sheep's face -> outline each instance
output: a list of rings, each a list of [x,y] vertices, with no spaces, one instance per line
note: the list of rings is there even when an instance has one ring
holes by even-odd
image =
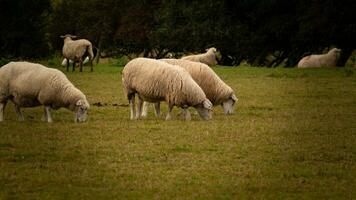
[[[336,59],[339,59],[341,53],[341,49],[335,48],[331,50],[335,56]]]
[[[76,109],[75,118],[75,122],[85,122],[87,118],[87,111],[88,111],[90,106],[88,102],[85,100],[78,100],[76,103],[76,107],[75,111]]]
[[[234,113],[233,112],[234,106],[235,104],[238,100],[238,98],[234,95],[232,95],[229,99],[223,102],[222,105],[224,112],[226,115]]]
[[[201,118],[203,118],[205,120],[210,120],[212,117],[212,108],[213,106],[211,102],[207,99],[205,100],[200,104],[199,104],[196,106],[195,107]]]

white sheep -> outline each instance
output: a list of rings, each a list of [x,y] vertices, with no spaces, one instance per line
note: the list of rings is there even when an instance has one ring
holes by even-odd
[[[197,84],[201,87],[204,92],[206,96],[211,102],[214,106],[217,105],[222,105],[225,114],[232,114],[234,105],[238,100],[233,91],[232,88],[225,83],[220,78],[210,67],[205,64],[186,60],[176,59],[163,59],[159,60],[173,65],[177,65],[185,69],[192,77]],[[143,108],[142,116],[145,117],[147,116],[147,109],[148,103],[145,102]],[[158,115],[159,111],[156,110],[155,114]],[[154,107],[157,108],[157,105]]]
[[[52,109],[58,109],[62,107],[67,108],[75,113],[75,122],[82,122],[86,120],[87,112],[90,106],[84,94],[72,84],[62,72],[56,69],[48,68],[42,65],[28,62],[10,62],[0,68],[0,121],[4,121],[4,110],[8,100],[11,100],[15,105],[15,110],[19,117],[20,122],[24,120],[23,114],[20,109],[22,107],[34,107],[44,105],[44,115],[42,121],[53,122],[50,111]]]
[[[301,59],[298,64],[298,68],[311,68],[328,67],[332,67],[336,66],[337,62],[338,58],[339,60],[341,50],[336,48],[332,48],[327,54],[313,55],[306,56]]]
[[[93,52],[93,48],[91,42],[85,39],[73,40],[77,36],[73,36],[68,34],[60,37],[64,39],[64,43],[63,47],[62,52],[64,58],[67,59],[67,72],[69,69],[69,60],[73,60],[73,72],[75,69],[75,63],[79,61],[80,72],[82,72],[83,60],[84,58],[88,56],[91,67],[91,71],[93,71],[93,63],[92,63],[94,56]]]
[[[206,53],[194,55],[185,56],[180,59],[187,60],[188,60],[196,62],[200,62],[206,64],[210,66],[213,66],[217,64],[216,57],[216,52],[217,52],[216,48],[212,47],[213,48],[206,49]]]
[[[143,101],[154,102],[166,101],[168,105],[168,112],[165,120],[171,119],[171,112],[174,106],[181,107],[185,111],[191,106],[195,108],[203,119],[211,119],[212,104],[206,97],[203,91],[199,86],[192,78],[187,71],[180,67],[168,64],[157,60],[145,58],[136,58],[127,63],[122,72],[122,81],[125,95],[128,99],[130,104],[131,119],[138,119],[141,115]],[[135,114],[135,96],[136,92],[138,96],[138,103],[136,115]],[[190,120],[189,111],[185,117],[186,120]]]

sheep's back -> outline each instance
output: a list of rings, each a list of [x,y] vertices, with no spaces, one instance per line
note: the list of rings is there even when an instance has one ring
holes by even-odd
[[[228,98],[233,94],[233,90],[223,81],[221,79],[210,67],[202,63],[179,59],[163,59],[161,60],[170,64],[178,65],[188,71],[191,76],[197,84],[201,87],[205,94],[208,99],[215,105],[221,103],[221,100]]]

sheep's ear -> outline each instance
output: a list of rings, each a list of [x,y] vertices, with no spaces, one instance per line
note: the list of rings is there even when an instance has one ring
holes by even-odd
[[[61,35],[60,38],[65,38],[65,36]]]
[[[238,101],[238,99],[235,95],[234,93],[231,97],[232,100],[236,102]]]
[[[69,36],[73,39],[76,39],[78,37],[74,35]]]
[[[203,104],[204,108],[211,110],[212,110],[213,105],[212,104],[207,98],[206,100],[204,100]]]

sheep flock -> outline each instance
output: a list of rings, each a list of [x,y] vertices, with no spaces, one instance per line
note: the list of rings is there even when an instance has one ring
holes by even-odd
[[[217,64],[216,53],[217,49],[213,47],[200,54],[184,56],[180,59],[168,59],[134,58],[125,65],[121,77],[124,94],[129,103],[130,113],[130,119],[135,120],[147,117],[149,103],[153,103],[156,117],[160,117],[160,105],[162,101],[166,102],[168,109],[166,120],[172,119],[172,111],[173,107],[181,108],[183,119],[191,121],[191,115],[188,109],[190,107],[195,108],[200,117],[204,120],[212,119],[213,106],[221,105],[226,115],[232,114],[238,99],[234,90],[217,75],[211,67]],[[90,105],[84,93],[77,88],[71,83],[63,72],[36,63],[24,62],[10,62],[0,68],[0,122],[5,121],[4,111],[8,101],[13,102],[19,121],[25,120],[20,108],[42,106],[44,110],[42,121],[53,122],[50,110],[64,107],[75,113],[74,122],[85,122]],[[85,39],[73,40],[77,37],[66,33],[63,37],[64,43],[62,51],[64,59],[62,63],[69,72],[69,64],[73,64],[73,72],[77,63],[81,71],[84,63],[89,63],[93,72],[93,63],[94,56],[92,43]],[[333,48],[327,54],[311,55],[302,58],[297,65],[298,68],[310,68],[331,67],[335,66],[340,56],[341,49]],[[137,105],[135,100],[137,95]]]

